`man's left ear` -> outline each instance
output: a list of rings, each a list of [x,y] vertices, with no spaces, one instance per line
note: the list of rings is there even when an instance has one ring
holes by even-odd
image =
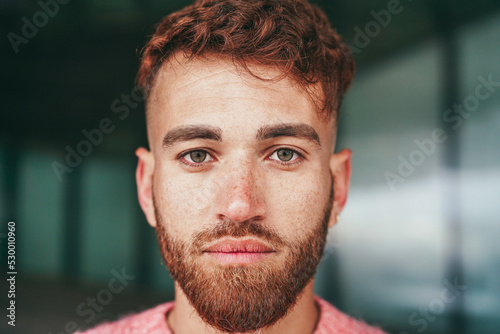
[[[350,182],[351,172],[351,159],[352,151],[348,149],[344,149],[339,152],[332,155],[330,159],[330,170],[333,177],[333,185],[334,199],[332,211],[329,222],[328,227],[334,226],[337,222],[339,216],[346,202]]]

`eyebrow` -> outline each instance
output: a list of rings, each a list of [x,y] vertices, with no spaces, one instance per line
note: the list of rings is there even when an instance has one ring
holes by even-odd
[[[259,129],[256,136],[256,140],[266,140],[272,138],[287,136],[290,137],[294,137],[308,140],[318,146],[321,147],[320,139],[317,133],[312,126],[302,123],[284,123],[280,124],[272,125],[265,126]]]
[[[281,123],[283,124],[267,125],[259,128],[256,134],[256,138],[258,141],[262,141],[273,138],[282,137],[294,137],[308,140],[318,146],[321,147],[319,136],[312,126],[302,123]],[[183,125],[175,128],[169,131],[165,136],[162,144],[163,148],[168,148],[179,142],[188,141],[198,139],[207,139],[219,142],[222,142],[222,132],[221,128],[208,125]]]
[[[175,128],[169,131],[165,136],[162,144],[163,148],[167,148],[179,142],[192,140],[199,139],[207,139],[217,141],[219,142],[222,141],[222,129],[208,125],[183,125]]]

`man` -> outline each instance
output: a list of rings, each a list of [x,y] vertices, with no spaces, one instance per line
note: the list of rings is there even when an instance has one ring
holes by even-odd
[[[328,228],[335,225],[346,200],[350,176],[350,150],[334,153],[339,106],[354,74],[354,64],[350,53],[321,10],[303,0],[203,0],[164,18],[144,50],[137,83],[145,91],[149,150],[140,147],[136,153],[139,159],[136,173],[139,201],[150,225],[156,229],[161,252],[175,282],[175,301],[91,330],[86,333],[288,333],[384,333],[380,330],[346,316],[313,293],[314,276],[324,249]]]

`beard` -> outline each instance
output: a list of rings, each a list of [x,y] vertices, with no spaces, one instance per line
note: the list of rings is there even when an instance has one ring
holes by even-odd
[[[239,222],[228,220],[221,220],[215,227],[196,233],[189,242],[177,239],[167,230],[155,202],[156,231],[161,253],[173,279],[177,282],[191,304],[203,321],[217,330],[227,333],[247,333],[271,326],[286,315],[294,306],[306,286],[315,274],[324,250],[333,201],[333,186],[330,197],[324,208],[321,221],[315,222],[313,230],[308,234],[291,242],[285,241],[273,230],[254,220]],[[277,251],[272,261],[267,260],[248,265],[228,265],[216,264],[203,258],[203,246],[222,237],[243,237],[252,236],[268,242]]]

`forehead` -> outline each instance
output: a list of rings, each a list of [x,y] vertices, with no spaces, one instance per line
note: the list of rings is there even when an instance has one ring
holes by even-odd
[[[254,117],[260,117],[261,123],[275,123],[304,122],[315,127],[321,123],[317,113],[317,108],[310,96],[301,86],[289,77],[284,77],[279,69],[268,66],[251,65],[250,69],[258,78],[254,77],[247,71],[235,66],[231,60],[216,58],[197,58],[189,60],[181,56],[176,56],[162,67],[158,73],[147,104],[148,122],[148,136],[151,142],[164,131],[179,125],[210,121],[214,122],[232,120],[233,124],[244,124],[249,126],[256,121]]]
[[[149,106],[153,111],[158,110],[157,106],[166,101],[187,101],[197,97],[202,98],[209,95],[213,98],[228,98],[227,93],[240,93],[233,98],[249,97],[273,104],[286,101],[278,101],[270,99],[271,95],[275,98],[282,93],[297,93],[301,96],[306,97],[305,89],[288,77],[282,77],[282,71],[275,67],[247,64],[248,68],[255,76],[233,63],[230,59],[213,57],[188,59],[178,54],[164,64],[158,73],[148,101]],[[265,94],[272,92],[273,94]]]

